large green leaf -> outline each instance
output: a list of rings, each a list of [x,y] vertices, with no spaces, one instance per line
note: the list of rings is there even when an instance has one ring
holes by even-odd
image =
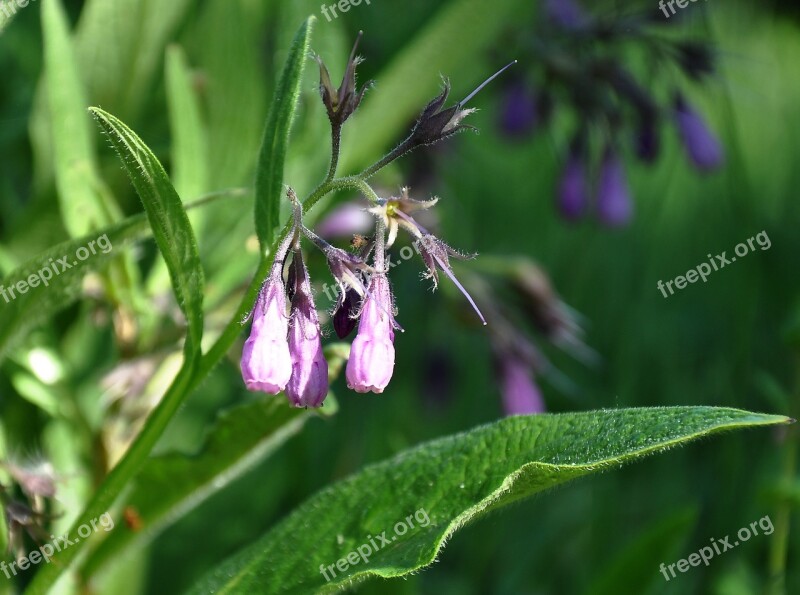
[[[199,351],[203,327],[203,273],[194,235],[187,215],[176,192],[159,160],[141,139],[121,121],[99,108],[90,108],[91,111],[118,153],[126,171],[142,201],[157,244],[167,265],[178,303],[186,317],[188,325],[187,352],[194,350]]]
[[[274,92],[270,109],[267,118],[257,166],[255,189],[255,216],[256,230],[263,250],[271,244],[278,222],[283,185],[284,166],[292,121],[299,97],[303,71],[309,48],[312,24],[316,17],[311,16],[306,20],[295,35],[286,63]]]
[[[411,573],[432,563],[448,538],[461,526],[498,508],[585,475],[609,469],[696,438],[731,429],[787,423],[788,418],[723,408],[699,407],[608,410],[578,413],[511,417],[470,431],[424,444],[365,470],[316,494],[254,544],[223,563],[197,584],[194,593],[304,593],[333,591],[370,576],[395,577]],[[361,547],[366,561],[352,554],[356,561],[344,569],[328,570],[328,583],[319,568],[333,565]],[[400,532],[400,523],[405,523],[405,533]]]
[[[137,532],[126,526],[119,525],[94,553],[84,568],[85,574],[93,575],[97,569],[108,562],[127,558],[126,549],[146,544],[168,525],[184,515],[269,455],[299,430],[317,412],[291,407],[283,397],[263,396],[258,399],[224,413],[198,453],[192,456],[179,453],[170,453],[149,459],[136,480],[132,491],[124,503],[135,510],[144,529]],[[329,395],[325,407],[318,411],[324,415],[332,415],[337,408]]]

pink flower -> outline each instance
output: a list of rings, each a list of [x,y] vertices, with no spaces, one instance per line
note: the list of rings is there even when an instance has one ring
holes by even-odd
[[[322,351],[320,324],[313,300],[307,272],[299,251],[296,251],[294,261],[296,283],[292,306],[291,327],[289,333],[289,349],[292,365],[291,377],[286,388],[286,394],[291,403],[298,407],[319,407],[327,395],[329,386],[328,377],[328,365]]]
[[[284,286],[280,273],[280,267],[276,267],[267,279],[261,289],[254,309],[251,333],[244,346],[241,362],[241,368],[244,381],[248,390],[264,392],[270,394],[277,394],[285,389],[292,373],[292,365],[287,338],[288,326],[288,319],[286,315],[286,299]]]
[[[516,415],[542,413],[546,410],[541,393],[533,379],[530,365],[518,358],[512,356],[504,358],[501,362],[500,377],[504,408],[507,415]]]
[[[394,324],[392,296],[388,280],[384,273],[377,273],[373,276],[361,313],[357,335],[352,344],[346,371],[347,386],[359,393],[373,392],[381,394],[390,381],[394,369],[395,351],[393,344],[394,336]]]

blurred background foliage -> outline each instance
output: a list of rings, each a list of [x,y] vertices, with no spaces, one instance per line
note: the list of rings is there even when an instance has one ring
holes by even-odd
[[[566,224],[555,209],[554,191],[572,130],[569,116],[556,119],[546,132],[510,140],[498,127],[506,86],[501,79],[473,101],[479,136],[468,133],[402,160],[377,178],[387,194],[408,183],[420,199],[437,194],[443,237],[457,247],[493,256],[527,255],[542,265],[560,294],[585,319],[586,341],[601,358],[591,367],[544,347],[576,389],[566,393],[542,381],[548,411],[617,407],[707,404],[797,415],[798,369],[800,173],[800,100],[798,12],[793,2],[713,1],[684,8],[672,31],[715,43],[719,53],[718,70],[709,84],[689,92],[725,145],[727,160],[721,172],[702,177],[689,167],[674,132],[665,133],[661,159],[646,169],[624,152],[636,213],[630,226],[611,231],[590,220]],[[404,136],[417,111],[440,90],[440,73],[450,78],[457,99],[510,59],[541,18],[535,2],[461,0],[364,3],[330,22],[319,14],[319,3],[305,0],[78,0],[65,2],[86,104],[97,105],[121,118],[151,146],[166,165],[184,202],[223,189],[250,187],[269,97],[292,35],[305,16],[318,14],[312,47],[340,77],[353,37],[362,29],[360,80],[377,80],[344,136],[343,172],[370,164]],[[779,431],[730,435],[560,489],[484,520],[456,535],[433,568],[402,581],[366,583],[363,593],[600,593],[605,574],[625,559],[631,584],[617,583],[618,592],[746,594],[760,592],[767,578],[771,537],[759,537],[668,583],[658,573],[658,563],[670,563],[790,502],[797,522],[798,480],[782,471],[786,437]],[[341,378],[332,386],[340,405],[335,416],[313,419],[279,450],[167,529],[153,543],[109,568],[101,592],[174,593],[192,584],[208,568],[245,545],[318,488],[411,445],[495,419],[504,414],[485,332],[440,292],[431,294],[415,260],[393,272],[403,334],[396,337],[398,360],[392,386],[383,396],[350,394]],[[5,457],[43,456],[57,469],[64,527],[82,507],[110,457],[117,455],[174,375],[181,333],[165,272],[151,240],[142,240],[84,286],[83,297],[18,341],[0,366],[0,453]],[[0,275],[76,233],[62,216],[57,189],[58,120],[43,76],[42,1],[21,10],[0,34]],[[257,264],[250,190],[192,212],[206,276],[207,335],[225,324]],[[240,344],[191,397],[156,450],[195,452],[220,411],[252,399],[239,378]],[[285,178],[303,196],[321,179],[328,165],[328,126],[317,91],[318,72],[308,67]],[[665,300],[657,285],[764,230],[773,244]],[[86,115],[98,172],[120,214],[133,215],[142,209],[115,156]],[[790,535],[787,592],[800,592],[798,531]],[[591,10],[607,16],[623,11],[623,2],[601,2]],[[524,77],[535,68],[521,59],[513,76]],[[327,278],[317,254],[311,264],[319,280]],[[107,279],[124,280],[103,291]],[[651,1],[635,6],[656,11]]]

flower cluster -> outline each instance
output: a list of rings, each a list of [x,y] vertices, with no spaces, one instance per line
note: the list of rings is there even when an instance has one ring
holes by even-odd
[[[332,314],[334,331],[344,339],[357,327],[357,332],[351,346],[345,372],[348,387],[357,392],[382,393],[392,378],[395,359],[395,331],[399,329],[387,265],[386,250],[391,247],[401,229],[410,234],[426,268],[426,276],[438,284],[440,272],[445,274],[465,295],[485,324],[485,320],[474,301],[455,277],[449,258],[466,258],[422,226],[413,216],[415,211],[432,208],[438,200],[420,201],[412,199],[405,188],[398,197],[380,198],[365,180],[388,163],[418,147],[434,144],[467,128],[461,121],[473,111],[463,106],[498,72],[462,101],[450,107],[445,107],[450,88],[446,80],[442,92],[423,109],[408,137],[386,156],[357,176],[335,179],[342,125],[358,109],[368,85],[357,90],[356,69],[361,60],[356,54],[357,40],[349,59],[342,84],[334,90],[327,68],[320,57],[315,57],[320,67],[320,92],[332,129],[332,154],[329,174],[323,186],[339,181],[359,190],[372,203],[367,211],[374,221],[373,234],[368,237],[361,236],[353,252],[334,247],[303,224],[303,206],[290,188],[287,193],[293,205],[293,216],[287,231],[274,253],[270,269],[262,285],[252,312],[252,329],[244,345],[241,361],[242,375],[247,389],[272,394],[284,392],[291,403],[298,407],[321,407],[329,390],[329,371],[322,344],[323,335],[302,250],[304,238],[323,253],[340,292]]]
[[[505,95],[500,125],[508,135],[524,135],[549,123],[557,105],[569,104],[570,121],[577,121],[577,126],[565,154],[562,173],[556,191],[558,211],[568,220],[578,220],[593,208],[595,216],[606,226],[626,225],[633,216],[633,205],[621,155],[624,144],[629,143],[636,157],[645,164],[654,164],[660,153],[662,122],[672,122],[693,166],[704,173],[720,167],[725,157],[720,143],[670,75],[676,71],[695,83],[714,73],[714,56],[708,44],[659,35],[658,28],[669,24],[660,14],[645,13],[599,17],[589,13],[575,0],[547,0],[544,4],[544,26],[538,29],[533,45],[527,39],[522,50],[535,53],[531,63],[542,65],[540,70],[524,80],[519,78],[511,82]],[[638,54],[651,65],[651,74],[664,74],[658,80],[665,88],[662,93],[650,83],[639,82],[624,64],[632,54]]]

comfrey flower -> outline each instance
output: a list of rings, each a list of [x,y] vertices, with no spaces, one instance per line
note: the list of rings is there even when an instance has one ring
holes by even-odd
[[[372,392],[382,393],[392,377],[395,359],[394,332],[396,325],[394,318],[394,308],[390,285],[385,273],[380,271],[373,274],[360,316],[357,335],[352,344],[349,358],[346,369],[346,378],[348,387],[360,393]]]
[[[587,209],[589,192],[586,168],[586,160],[581,140],[574,140],[561,176],[557,195],[559,211],[567,220],[575,220],[583,216]]]
[[[386,203],[370,210],[389,228],[389,235],[388,246],[392,245],[396,238],[398,229],[403,228],[415,238],[414,247],[422,257],[427,269],[425,277],[433,280],[434,287],[438,286],[438,271],[440,270],[446,274],[466,298],[485,325],[486,321],[474,300],[455,276],[449,261],[451,256],[461,259],[472,259],[475,255],[464,255],[454,249],[428,231],[408,214],[423,209],[429,209],[438,202],[438,197],[428,201],[420,201],[409,198],[409,188],[402,188],[400,197],[391,198]]]
[[[453,274],[449,258],[462,256],[404,212],[432,206],[437,201],[417,202],[406,196],[388,201],[379,197],[367,182],[369,177],[396,159],[419,146],[435,143],[463,129],[462,119],[474,110],[462,108],[479,90],[505,69],[491,77],[454,107],[443,109],[450,87],[446,81],[443,92],[425,107],[408,137],[385,156],[356,176],[337,178],[341,127],[361,103],[366,87],[356,90],[355,71],[360,59],[356,57],[357,39],[346,67],[342,83],[338,89],[333,88],[328,70],[320,58],[320,91],[331,127],[332,153],[327,177],[301,206],[291,187],[287,190],[293,209],[293,219],[288,224],[254,308],[252,330],[244,346],[241,363],[242,376],[248,389],[274,394],[284,390],[291,404],[301,407],[320,407],[328,393],[330,372],[336,377],[344,359],[348,358],[345,374],[348,386],[355,391],[381,393],[390,381],[395,363],[394,330],[403,330],[397,323],[386,263],[386,232],[389,227],[389,246],[394,241],[400,226],[410,232],[434,282],[438,283],[438,272],[443,271],[462,291],[479,314],[477,306]],[[375,234],[370,239],[359,235],[354,254],[333,246],[303,225],[303,210],[337,188],[357,189],[376,206],[368,211],[376,215]],[[339,288],[339,294],[332,316],[334,329],[339,337],[346,337],[358,324],[358,332],[347,355],[339,346],[330,368],[322,347],[322,331],[301,249],[305,237],[322,251]],[[332,223],[332,233],[338,233],[353,222],[351,210]],[[282,277],[290,248],[294,254],[286,283]],[[287,298],[291,303],[290,315],[286,314]],[[373,267],[366,263],[373,254]]]
[[[288,342],[291,361],[291,375],[286,388],[286,394],[292,404],[298,407],[320,407],[328,392],[328,366],[322,351],[321,332],[319,321],[312,295],[307,271],[299,248],[294,254],[292,266],[294,270],[294,286],[291,319]]]
[[[702,118],[685,100],[679,93],[674,99],[674,112],[675,122],[684,146],[693,164],[698,170],[706,172],[714,170],[721,166],[724,160],[723,150],[718,140],[710,130]]]
[[[500,371],[499,372],[504,409],[507,415],[513,415],[536,414],[545,412],[545,406],[541,392],[534,380],[530,365],[519,359],[512,356],[499,362]]]
[[[282,277],[283,259],[276,259],[271,272],[262,286],[253,313],[253,323],[251,333],[244,346],[241,362],[241,368],[244,381],[248,390],[264,392],[270,394],[277,394],[285,389],[292,374],[292,363],[287,336],[288,330],[288,318],[286,312],[286,293]]]
[[[597,195],[597,213],[601,222],[609,226],[622,226],[628,223],[632,217],[633,205],[628,188],[622,164],[614,151],[608,147],[603,158]]]

